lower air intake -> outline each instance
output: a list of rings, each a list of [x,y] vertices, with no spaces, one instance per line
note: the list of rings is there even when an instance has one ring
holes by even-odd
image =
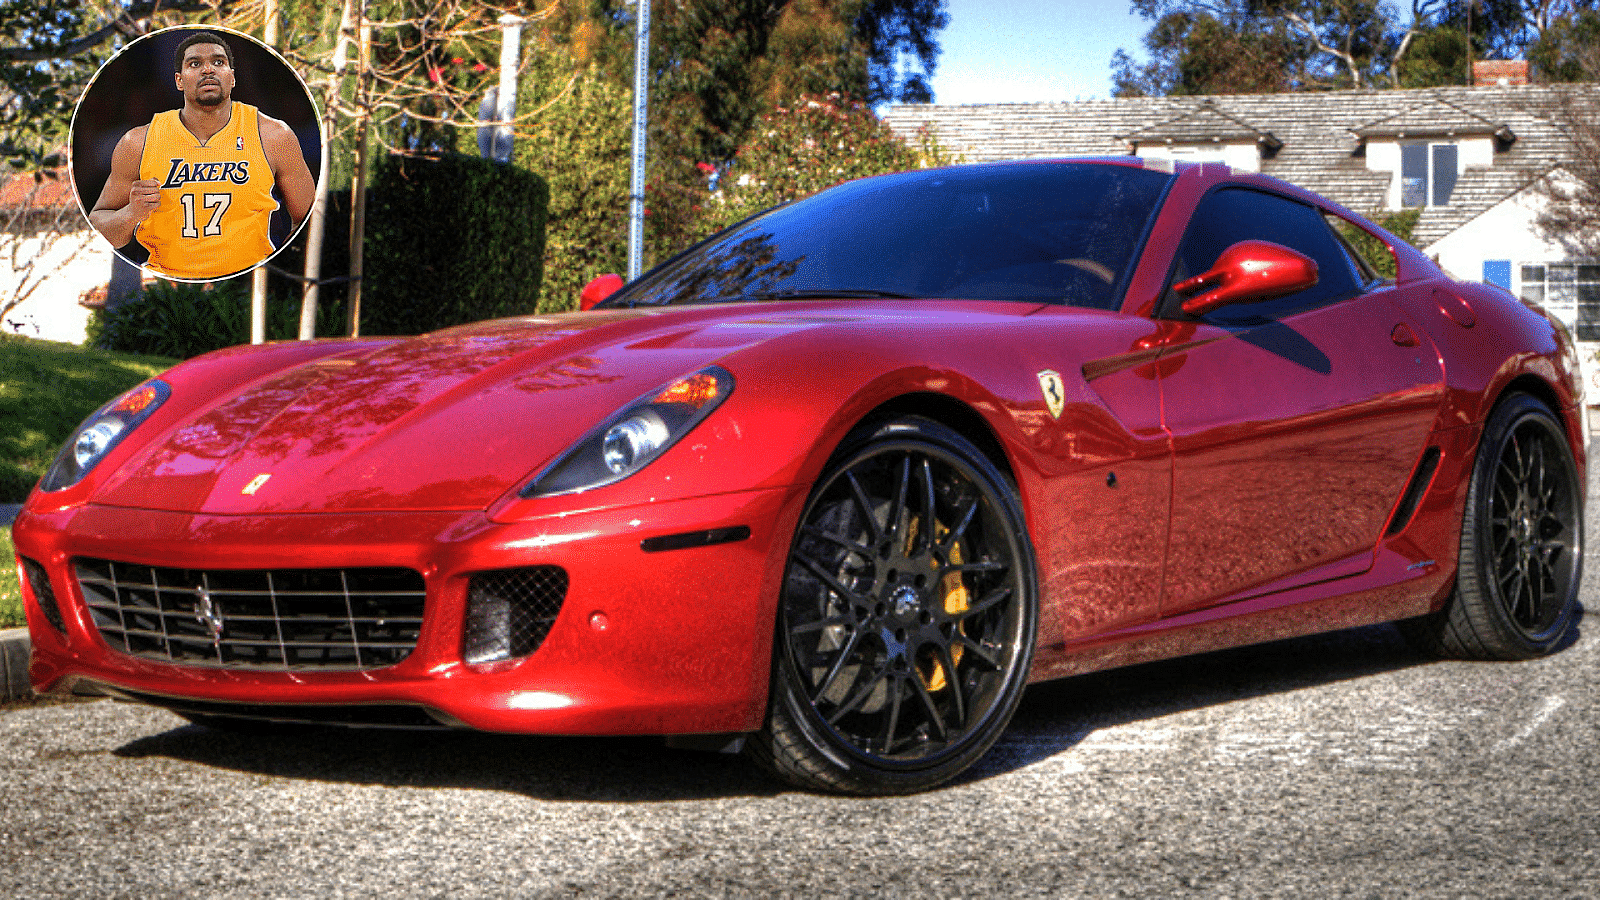
[[[568,576],[564,569],[556,566],[535,566],[481,573],[470,579],[464,641],[464,659],[470,663],[482,663],[525,656],[536,651],[549,632],[563,605],[568,586]]]

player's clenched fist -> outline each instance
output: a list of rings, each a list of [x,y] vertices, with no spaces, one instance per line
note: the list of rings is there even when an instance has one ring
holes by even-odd
[[[157,209],[160,203],[160,181],[152,178],[132,181],[128,208],[134,223],[140,222]]]

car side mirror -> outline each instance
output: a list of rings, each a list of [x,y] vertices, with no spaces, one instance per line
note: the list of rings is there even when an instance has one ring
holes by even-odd
[[[597,277],[584,286],[580,295],[580,310],[585,311],[589,310],[599,303],[614,294],[624,286],[624,280],[617,274],[605,274]]]
[[[1309,288],[1317,283],[1318,271],[1316,263],[1308,257],[1292,249],[1267,241],[1245,239],[1224,250],[1211,270],[1178,283],[1173,288],[1178,294],[1188,297],[1182,304],[1183,312],[1193,315],[1202,315],[1229,304],[1257,302],[1284,296]]]

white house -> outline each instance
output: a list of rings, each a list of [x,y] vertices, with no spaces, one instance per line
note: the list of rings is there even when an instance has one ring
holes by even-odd
[[[1560,245],[1540,238],[1533,223],[1544,201],[1538,186],[1572,150],[1560,127],[1572,99],[1600,100],[1600,84],[1526,85],[1526,64],[1501,64],[1483,86],[1432,89],[1113,99],[1070,103],[895,106],[883,117],[896,133],[908,136],[926,126],[946,148],[972,161],[1042,157],[1129,155],[1224,162],[1238,169],[1262,172],[1317,192],[1369,217],[1413,207],[1420,210],[1412,241],[1457,277],[1493,283],[1543,306],[1567,323],[1583,347],[1591,401],[1600,401],[1600,260],[1572,259]]]
[[[27,174],[0,179],[0,277],[0,330],[33,338],[74,343],[83,343],[90,312],[78,300],[100,288],[103,292],[112,268],[113,249],[98,233],[92,230],[80,211],[64,171],[58,170],[55,178],[37,182]]]

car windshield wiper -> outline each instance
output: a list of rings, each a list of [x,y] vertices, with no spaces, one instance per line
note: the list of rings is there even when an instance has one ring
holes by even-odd
[[[783,290],[747,295],[745,299],[762,301],[767,300],[812,299],[828,299],[833,298],[842,299],[865,298],[898,299],[913,299],[912,295],[869,289],[805,289],[803,290]]]

